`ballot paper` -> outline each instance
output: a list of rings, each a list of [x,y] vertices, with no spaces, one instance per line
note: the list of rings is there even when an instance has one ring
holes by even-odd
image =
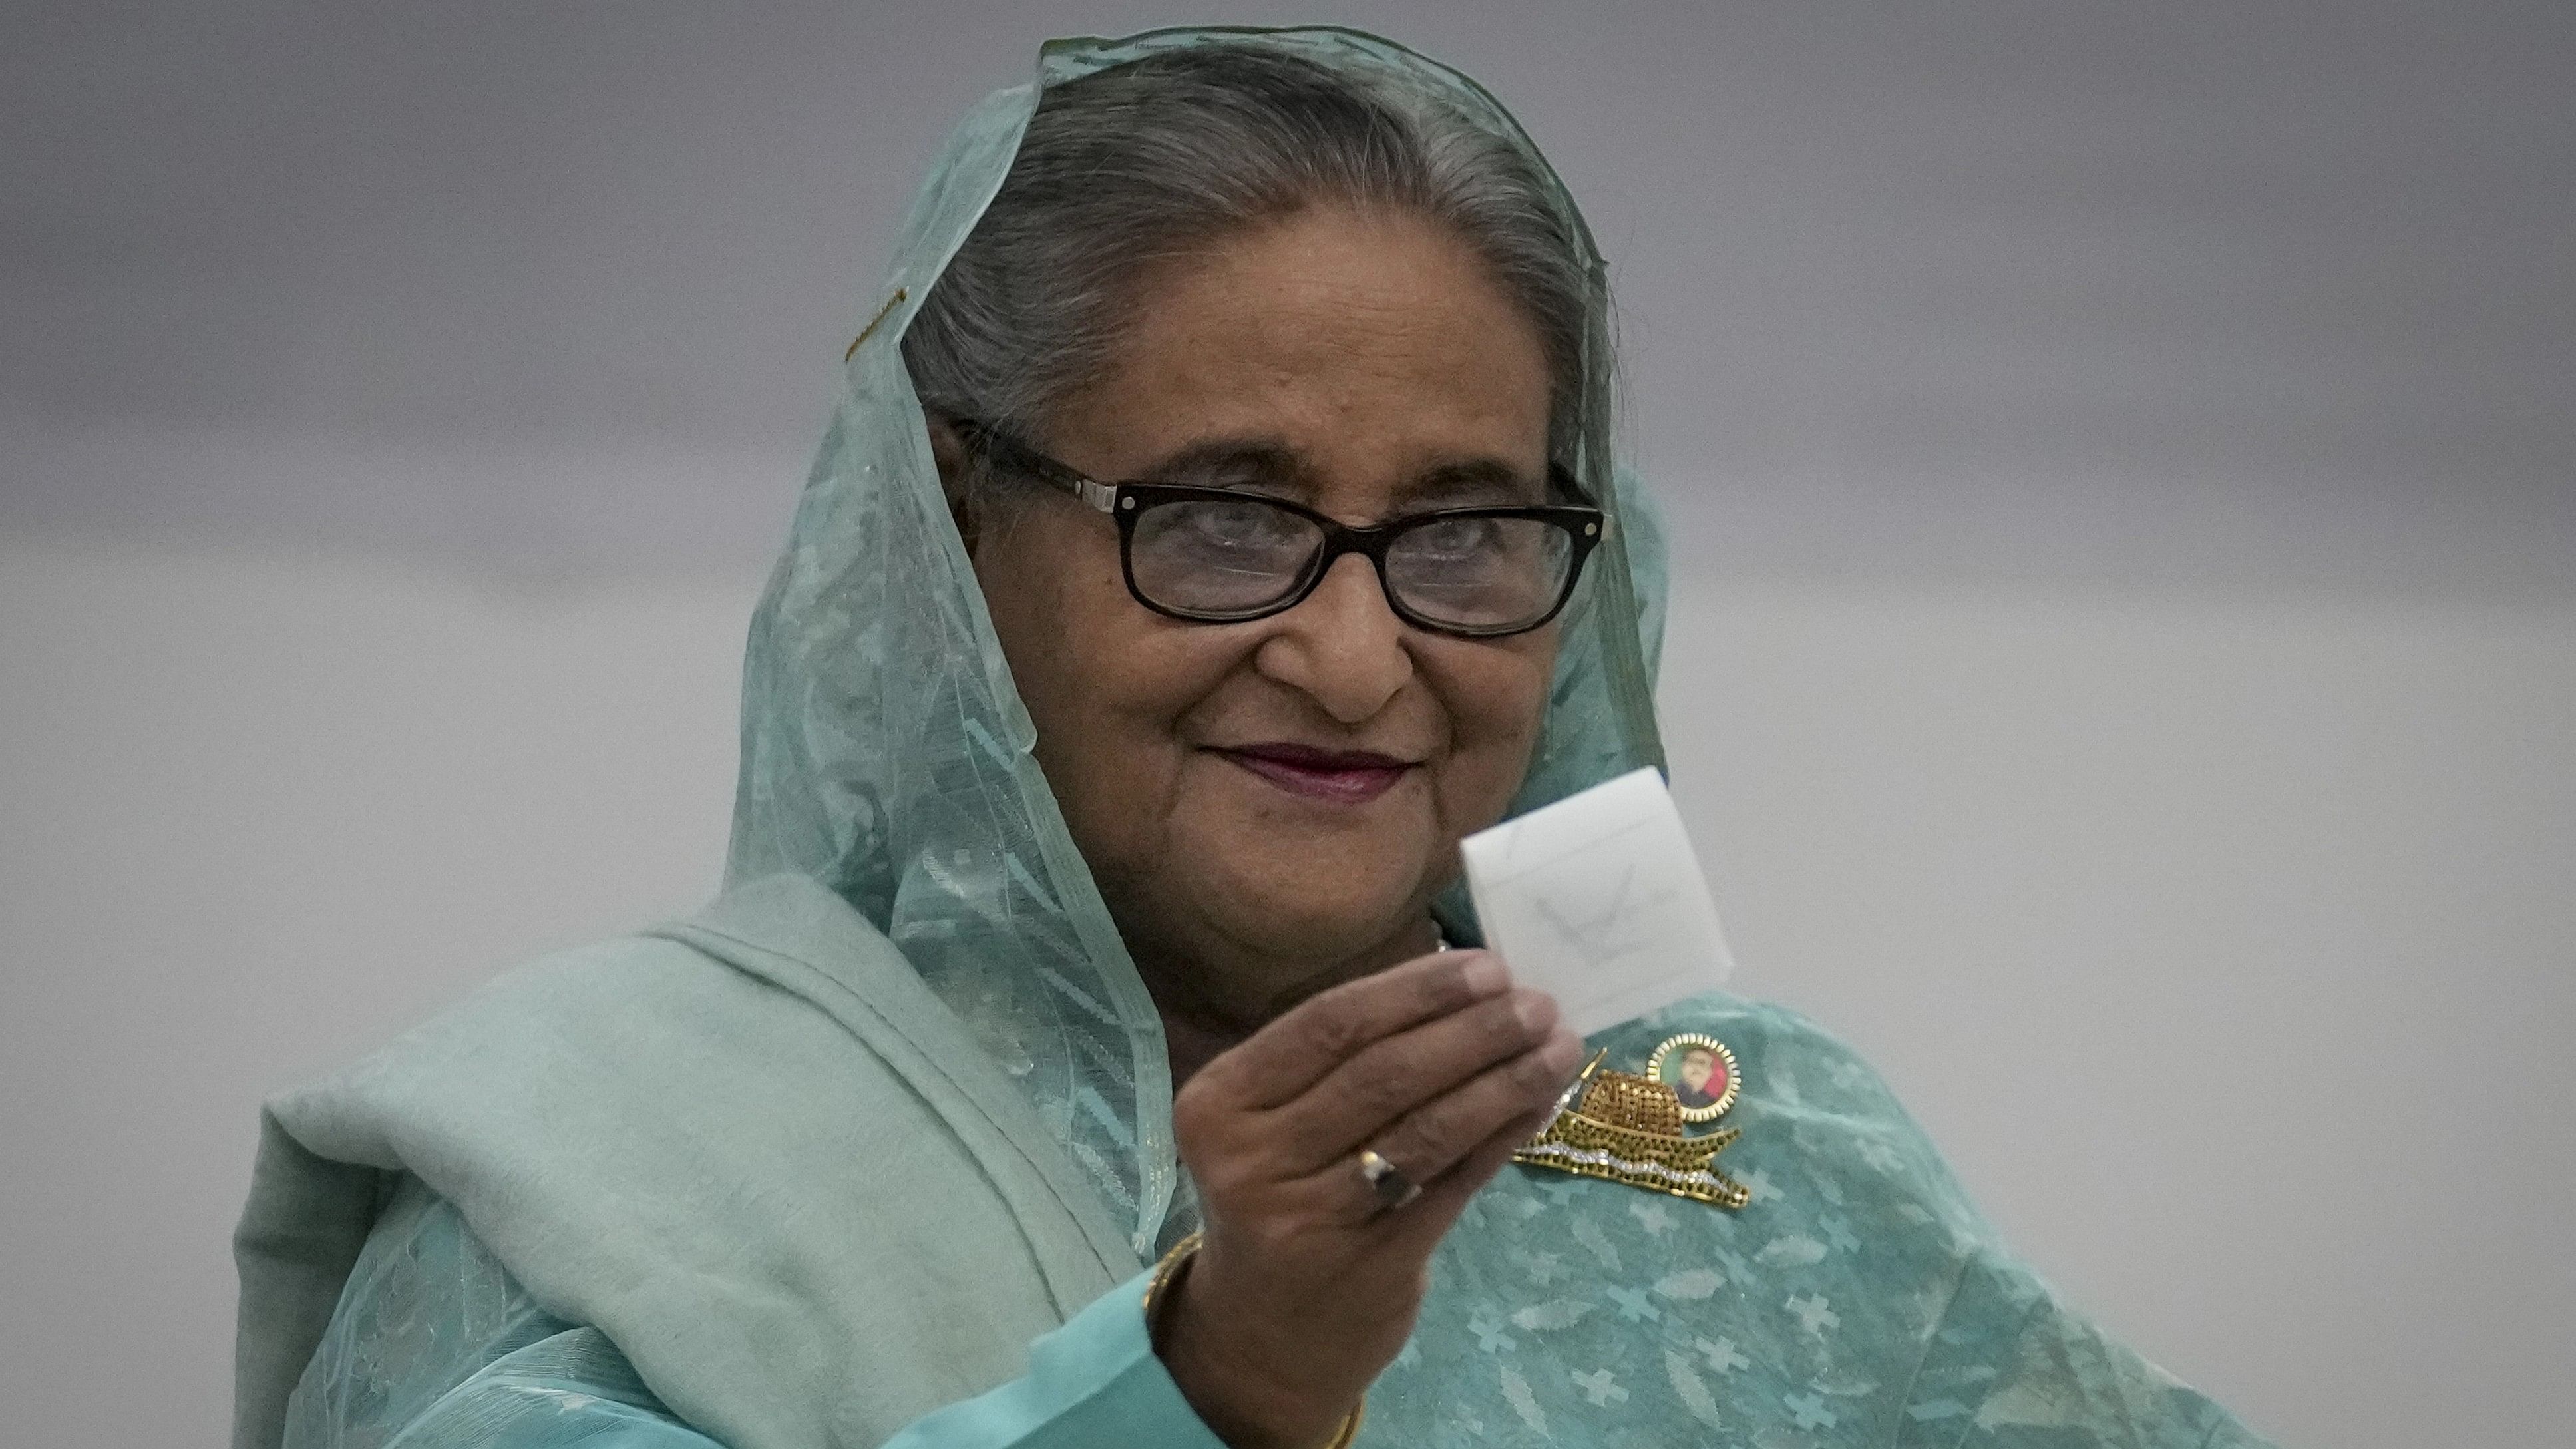
[[[1643,768],[1465,838],[1461,846],[1467,880],[1487,946],[1503,957],[1517,983],[1551,992],[1572,1029],[1587,1036],[1724,983],[1733,969],[1714,904],[1660,773]]]

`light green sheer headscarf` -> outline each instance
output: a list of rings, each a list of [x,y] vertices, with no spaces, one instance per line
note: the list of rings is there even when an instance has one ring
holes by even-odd
[[[1615,519],[1567,616],[1543,738],[1513,814],[1662,758],[1650,702],[1664,582],[1660,519],[1611,461],[1608,302],[1603,262],[1571,200],[1512,118],[1475,82],[1394,44],[1348,30],[1166,30],[1118,41],[1064,40],[1044,47],[1038,83],[993,94],[951,133],[908,217],[871,321],[846,362],[848,390],[812,470],[787,554],[760,605],[746,664],[743,753],[729,877],[740,881],[789,870],[826,883],[880,926],[1022,1086],[1144,1246],[1153,1240],[1174,1180],[1166,1058],[1160,1023],[1031,754],[1035,730],[1013,687],[941,488],[900,344],[902,332],[1003,181],[1042,88],[1157,52],[1252,37],[1364,77],[1410,103],[1441,106],[1510,141],[1537,165],[1591,281],[1580,393],[1571,400],[1577,455],[1564,460]],[[1443,903],[1454,936],[1475,939],[1461,893]]]

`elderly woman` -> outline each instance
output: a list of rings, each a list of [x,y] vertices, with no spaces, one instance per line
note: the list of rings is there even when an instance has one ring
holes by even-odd
[[[1780,1009],[1706,995],[1581,1042],[1489,952],[1454,885],[1461,835],[1660,758],[1651,705],[1663,548],[1647,496],[1612,465],[1604,268],[1566,194],[1513,121],[1473,83],[1382,40],[1318,31],[1169,33],[1047,47],[1038,84],[994,95],[956,131],[914,206],[748,646],[741,783],[727,888],[699,917],[522,968],[349,1073],[273,1102],[241,1235],[238,1449],[337,1446],[1167,1446],[1308,1449],[1329,1444],[2226,1445],[2254,1442],[2222,1412],[2078,1320],[1998,1242],[1866,1065]],[[1651,1096],[1643,1060],[1660,1040],[1701,1043],[1690,1116],[1729,1110],[1734,1199],[1513,1162],[1593,1052]]]

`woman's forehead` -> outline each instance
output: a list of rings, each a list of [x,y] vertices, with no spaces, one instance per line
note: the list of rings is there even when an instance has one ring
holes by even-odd
[[[1137,478],[1117,481],[1157,481],[1219,487],[1238,487],[1313,502],[1332,494],[1367,489],[1384,494],[1393,505],[1426,507],[1522,504],[1544,500],[1546,489],[1544,473],[1491,453],[1464,453],[1425,460],[1388,458],[1359,477],[1342,477],[1294,441],[1281,435],[1237,435],[1197,437],[1149,463]]]
[[[1192,263],[1157,269],[1154,285],[1140,290],[1123,335],[1094,382],[1064,400],[1049,430],[1066,460],[1099,476],[1238,483],[1316,494],[1362,486],[1382,494],[1532,497],[1543,491],[1551,393],[1543,343],[1534,327],[1465,246],[1432,225],[1322,208],[1228,241]]]

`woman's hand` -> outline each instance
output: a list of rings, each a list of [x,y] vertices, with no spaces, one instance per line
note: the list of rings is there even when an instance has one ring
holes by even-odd
[[[1536,1130],[1579,1064],[1582,1047],[1544,993],[1512,989],[1502,962],[1485,952],[1440,952],[1315,996],[1209,1062],[1175,1097],[1178,1150],[1205,1204],[1205,1244],[1162,1302],[1157,1351],[1193,1408],[1234,1449],[1312,1449],[1325,1441],[1407,1339],[1428,1283],[1428,1259],[1467,1202]],[[1387,1209],[1357,1166],[1363,1149],[1376,1151],[1422,1190],[1414,1201]]]

